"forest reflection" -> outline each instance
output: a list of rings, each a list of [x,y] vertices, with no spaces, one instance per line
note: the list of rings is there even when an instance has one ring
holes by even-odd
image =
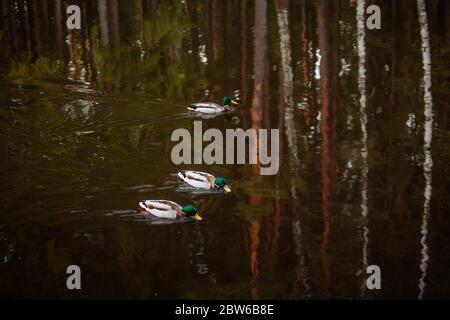
[[[414,11],[409,0],[375,1],[353,0],[279,0],[267,1],[245,0],[163,0],[73,0],[81,9],[82,29],[69,31],[65,25],[67,0],[3,0],[0,6],[0,52],[1,152],[4,189],[0,194],[3,201],[0,255],[7,259],[0,296],[11,289],[15,297],[27,296],[26,290],[12,288],[16,273],[7,264],[27,270],[23,285],[35,297],[48,297],[40,287],[52,285],[48,298],[60,293],[54,280],[66,261],[94,259],[100,252],[116,266],[109,269],[98,263],[91,274],[107,271],[97,287],[89,287],[85,293],[101,297],[107,287],[112,297],[167,298],[412,298],[449,297],[449,280],[439,282],[439,273],[450,266],[443,256],[449,243],[448,194],[448,69],[450,25],[446,16],[450,2],[443,0],[418,0]],[[170,130],[182,126],[190,128],[192,120],[184,114],[186,104],[199,100],[219,101],[226,94],[240,100],[241,107],[232,116],[214,119],[207,126],[224,128],[280,128],[280,174],[261,178],[259,165],[210,168],[230,178],[237,187],[228,199],[192,197],[207,212],[206,223],[184,228],[179,225],[148,229],[98,218],[105,213],[135,213],[133,205],[144,195],[172,196],[174,185],[167,177],[177,168],[170,163]],[[367,290],[365,284],[367,265],[376,264],[383,269],[383,293]],[[365,7],[373,2],[382,8],[382,31],[365,28]],[[60,225],[67,233],[57,233],[55,240],[35,241],[52,229],[52,224]],[[157,270],[160,263],[171,263],[169,269],[149,275],[142,269]],[[41,203],[37,206],[24,205],[21,196]],[[33,268],[48,275],[37,281]],[[70,234],[88,238],[80,245]],[[119,280],[116,286],[108,284],[108,275]],[[85,212],[84,218],[75,217],[68,212]],[[36,234],[29,233],[31,223],[36,223]],[[28,257],[27,264],[11,257]],[[257,140],[250,151],[257,153]],[[140,289],[140,280],[150,289]],[[35,221],[27,213],[35,212]]]

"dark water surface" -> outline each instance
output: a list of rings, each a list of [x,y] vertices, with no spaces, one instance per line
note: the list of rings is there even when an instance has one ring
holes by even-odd
[[[112,0],[70,1],[82,8],[82,30],[68,32],[65,26],[65,1],[53,0],[34,1],[2,0],[0,12],[0,298],[172,298],[317,299],[450,298],[450,217],[449,78],[450,2],[445,0],[422,0],[372,1],[341,0],[205,1]],[[226,94],[238,99],[241,105],[233,114],[202,121],[205,128],[280,128],[280,171],[276,176],[260,176],[259,165],[174,165],[171,161],[171,132],[178,128],[193,129],[193,118],[186,115],[186,106],[195,101],[219,100]],[[153,224],[138,214],[139,199],[168,199],[183,203],[195,203],[205,220],[198,223]],[[188,168],[212,172],[230,179],[232,194],[194,194],[180,190],[173,172]],[[382,13],[381,30],[366,30],[362,13],[369,4],[379,4]],[[82,273],[82,291],[66,290],[67,265],[80,265]],[[382,290],[368,290],[365,286],[367,265],[379,265],[382,273]]]

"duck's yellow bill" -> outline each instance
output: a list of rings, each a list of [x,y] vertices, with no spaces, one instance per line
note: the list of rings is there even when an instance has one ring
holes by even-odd
[[[201,218],[198,214],[195,214],[193,217],[193,219],[197,221],[201,221],[202,220],[202,216]]]
[[[236,105],[239,103],[234,100],[231,100],[232,105],[233,104],[237,104]]]
[[[231,188],[227,185],[226,185],[222,188],[227,192],[231,192]]]

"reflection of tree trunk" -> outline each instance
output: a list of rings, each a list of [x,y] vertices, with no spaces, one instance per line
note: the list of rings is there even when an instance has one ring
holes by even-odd
[[[336,159],[337,150],[338,144],[334,143],[337,129],[337,112],[339,105],[339,98],[338,94],[339,90],[339,81],[340,63],[339,50],[334,48],[338,48],[338,45],[333,45],[341,43],[339,28],[338,28],[336,23],[335,26],[337,27],[332,28],[332,32],[331,36],[333,48],[331,51],[331,56],[332,66],[331,73],[332,71],[331,80],[331,130],[330,137],[332,140],[331,148],[332,158]],[[333,4],[332,9],[333,14],[330,21],[341,21],[340,16],[340,6],[338,2],[334,1],[331,3]],[[333,185],[331,186],[336,186],[337,179],[338,167],[335,160],[332,164],[331,179]],[[332,192],[335,193],[334,187],[332,187]]]
[[[107,10],[107,4],[106,0],[98,0],[98,7],[100,31],[100,42],[102,46],[107,46],[109,43],[108,19]]]
[[[55,19],[56,35],[57,53],[57,57],[58,59],[62,59],[64,55],[64,39],[63,26],[62,13],[61,0],[54,0]]]
[[[449,42],[450,44],[450,18],[449,20],[447,16],[444,20],[445,20],[445,38],[448,44]],[[444,7],[443,12],[450,12],[450,2],[445,0],[444,3]]]
[[[158,2],[158,0],[151,0],[151,9],[152,25],[152,41],[153,47],[156,43],[156,36],[157,28],[156,30],[157,20]]]
[[[367,252],[369,231],[368,226],[368,206],[367,202],[368,178],[368,156],[367,133],[367,128],[366,97],[366,57],[365,34],[365,19],[364,14],[366,6],[365,4],[365,0],[359,0],[357,4],[357,43],[359,63],[358,66],[358,85],[360,96],[360,122],[362,135],[361,140],[361,159],[362,163],[361,176],[362,181],[361,192],[361,208],[363,227],[363,245],[362,260],[363,262],[362,271],[364,275],[366,271],[368,264]],[[366,282],[364,278],[362,285],[362,298],[365,294]]]
[[[218,17],[219,13],[217,2],[216,0],[212,0],[212,34],[213,42],[212,40],[213,56],[213,61],[216,62],[218,58],[218,53],[219,43],[218,45],[219,38],[218,29],[219,31],[218,21]]]
[[[321,168],[323,219],[324,225],[322,247],[322,256],[325,279],[325,296],[329,296],[329,290],[331,283],[331,268],[328,253],[329,237],[330,233],[329,210],[330,186],[330,165],[331,161],[330,156],[330,125],[329,121],[330,115],[330,87],[331,77],[330,36],[330,0],[323,0],[318,10],[319,47],[321,56],[320,73],[320,83],[322,102],[320,125],[320,129],[322,138],[322,143],[321,147],[322,153]]]
[[[220,31],[221,29],[219,17],[222,12],[220,5],[217,0],[213,0],[212,7],[212,36],[213,40],[212,44],[213,54],[213,63],[212,65],[215,69],[211,72],[217,72],[218,67],[217,63],[219,59],[219,48],[221,48],[220,40],[221,38]],[[214,100],[220,89],[218,83],[214,82],[214,85],[211,90],[212,97]],[[219,68],[219,69],[223,70],[223,67]]]
[[[291,47],[288,20],[288,13],[287,9],[289,4],[288,0],[279,0],[278,5],[277,20],[279,29],[280,41],[281,64],[280,75],[280,104],[285,105],[284,118],[286,129],[286,135],[290,152],[289,153],[290,164],[292,173],[291,186],[291,195],[295,200],[297,197],[295,185],[296,185],[296,179],[298,179],[297,168],[299,164],[297,135],[295,127],[293,101],[293,74],[291,64]]]
[[[395,94],[394,84],[396,69],[396,51],[397,53],[396,46],[396,34],[394,31],[393,36],[393,42],[394,46],[391,50],[391,54],[390,75],[390,96],[389,100],[392,108],[394,106]],[[395,29],[396,24],[397,8],[396,9],[397,1],[392,1],[391,7],[392,23],[392,24]],[[390,110],[390,107],[386,109]]]
[[[95,55],[92,48],[92,43],[89,31],[90,30],[91,22],[89,19],[88,11],[86,7],[86,3],[83,2],[82,5],[83,16],[83,20],[82,24],[86,27],[84,29],[83,27],[84,41],[85,54],[84,61],[86,70],[88,71],[87,78],[91,82],[96,80],[97,76],[97,66],[96,62]]]
[[[26,25],[28,37],[28,45],[31,55],[31,61],[35,61],[36,58],[37,60],[37,43],[34,30],[36,28],[34,20],[34,15],[36,14],[34,10],[34,6],[29,4],[28,2],[23,4],[25,8],[26,6],[26,13],[25,11],[26,21]]]
[[[270,96],[271,98],[270,89],[269,76],[266,76],[263,82],[263,92],[262,109],[262,116],[263,124],[262,124],[264,128],[271,128],[271,120],[269,106],[270,108]],[[269,73],[268,65],[266,63],[266,69],[265,74],[268,75]]]
[[[111,43],[114,45],[118,45],[120,41],[119,21],[118,8],[118,4],[117,0],[109,0],[109,8],[108,6],[109,12],[110,27],[111,35]]]
[[[79,81],[81,75],[81,68],[80,61],[82,60],[79,56],[79,41],[82,37],[80,32],[73,30],[68,30],[68,40],[69,58],[68,68],[69,66],[68,75],[69,80]],[[77,36],[80,35],[80,37]]]
[[[11,26],[12,22],[11,21],[11,17],[9,13],[9,2],[7,1],[2,1],[1,5],[2,7],[2,17],[3,27],[2,29],[4,34],[3,36],[6,49],[5,51],[5,55],[6,57],[11,55],[10,51],[11,49],[10,45],[12,42],[12,35]]]
[[[254,60],[254,90],[251,111],[250,109],[254,129],[259,129],[262,116],[262,95],[263,83],[265,78],[266,62],[266,22],[266,1],[257,1],[255,4],[255,25],[254,29],[255,37]]]
[[[258,132],[261,126],[263,101],[263,87],[266,75],[266,65],[267,61],[266,48],[266,34],[267,30],[266,5],[265,1],[255,2],[255,24],[254,31],[255,35],[254,44],[254,83],[252,103],[250,111],[251,115],[252,127]],[[255,141],[254,145],[250,147],[255,159],[257,158],[258,150],[258,142]],[[257,163],[253,168],[255,175],[259,174],[259,166]]]
[[[81,3],[81,23],[83,27],[79,33],[81,46],[82,51],[81,62],[83,66],[82,68],[83,72],[81,81],[86,82],[90,77],[91,73],[89,60],[88,58],[90,50],[89,45],[89,26],[87,23],[87,17],[88,13],[86,10],[86,3]]]
[[[433,105],[431,89],[432,82],[431,77],[431,52],[430,47],[428,25],[426,9],[424,0],[417,0],[417,4],[419,19],[422,48],[423,77],[424,97],[424,114],[425,118],[424,133],[424,144],[423,148],[425,157],[423,164],[423,172],[425,180],[424,199],[423,213],[421,229],[421,258],[420,265],[421,275],[418,286],[419,290],[418,299],[422,299],[424,295],[426,285],[425,280],[427,273],[429,257],[429,249],[427,244],[428,228],[429,230],[428,222],[430,214],[430,203],[432,191],[432,171],[433,163],[431,151],[431,147],[433,128]]]
[[[274,256],[277,250],[278,246],[278,241],[280,237],[281,213],[281,202],[279,196],[275,200],[275,217],[274,215],[273,237],[271,247],[271,255]],[[284,119],[284,106],[281,97],[279,97],[278,112],[278,129],[283,131]],[[279,155],[283,158],[283,140],[282,137],[279,141]],[[281,177],[278,173],[276,176],[276,183],[275,181],[277,191],[280,190],[280,179]],[[283,159],[280,158],[280,163],[283,163]],[[280,90],[281,93],[281,87]]]
[[[267,26],[266,9],[266,1],[255,2],[255,35],[254,46],[254,87],[251,111],[252,127],[257,131],[261,126],[262,101],[263,93],[263,84],[265,79],[266,61],[266,30]],[[251,295],[252,299],[257,299],[258,295],[256,286],[256,282],[259,276],[257,254],[259,242],[259,223],[255,220],[250,220],[250,259],[252,275],[251,286],[252,284]],[[253,207],[259,205],[259,196],[253,195],[250,198],[250,203]],[[252,154],[257,155],[258,140],[254,145],[250,146]],[[255,175],[259,175],[259,164],[254,164],[253,169]]]
[[[187,0],[186,3],[187,8],[189,16],[190,24],[191,46],[192,53],[194,58],[194,62],[196,66],[198,65],[199,53],[199,36],[198,29],[197,24],[198,26],[197,9],[195,1],[196,0]]]
[[[259,243],[259,235],[260,227],[259,222],[255,220],[251,220],[249,228],[250,242],[250,267],[252,276],[251,281],[251,287],[250,294],[252,299],[258,299],[258,291],[256,286],[259,275],[258,258],[257,256]]]
[[[307,29],[306,12],[305,4],[306,0],[302,0],[301,5],[301,26],[302,30],[301,34],[302,54],[303,65],[302,63],[303,71],[303,86],[305,99],[304,97],[303,101],[304,105],[303,106],[303,113],[307,127],[311,126],[310,125],[311,112],[310,95],[309,96],[310,89],[309,68],[308,49],[308,44]],[[309,144],[304,144],[307,146]]]
[[[3,6],[5,5],[2,5],[4,4],[0,5],[0,30],[4,30],[5,29],[4,26],[4,21],[5,23],[4,19],[5,19],[7,15],[6,12],[4,15],[4,10]]]
[[[78,46],[77,39],[73,30],[69,30],[69,52],[70,56],[69,67],[69,79],[74,80],[80,80],[80,66],[78,56]]]
[[[26,43],[26,48],[28,51],[31,50],[31,38],[30,40],[31,35],[30,22],[29,11],[27,3],[24,2],[23,5],[22,9],[23,11],[23,22],[25,27]]]
[[[242,97],[242,104],[246,106],[247,100],[247,96],[248,92],[247,85],[247,40],[247,0],[242,0],[241,3],[240,15],[241,19],[240,31],[241,49],[241,75]]]
[[[221,47],[220,57],[223,62],[225,69],[225,75],[227,71],[234,67],[235,65],[232,59],[223,59],[223,57],[228,57],[235,56],[236,52],[233,45],[236,42],[237,38],[235,34],[235,30],[239,30],[237,29],[234,23],[230,23],[230,19],[234,16],[232,10],[234,6],[231,1],[224,1],[221,3],[222,9],[219,11],[222,12],[221,25],[218,31],[222,32],[220,49]],[[226,89],[229,86],[225,86]]]
[[[34,1],[32,6],[34,31],[34,33],[33,31],[35,43],[34,50],[34,57],[32,58],[32,62],[36,62],[35,61],[38,57],[40,53],[41,45],[42,41],[41,36],[41,20],[39,7],[39,3],[38,1]]]
[[[291,44],[289,28],[289,18],[288,14],[289,0],[277,0],[277,20],[279,32],[280,42],[281,65],[279,73],[280,82],[279,89],[279,103],[280,117],[283,117],[285,124],[289,153],[290,181],[291,196],[293,200],[292,211],[295,215],[292,224],[293,238],[296,245],[296,250],[295,252],[298,257],[298,261],[297,278],[295,286],[297,287],[304,275],[304,267],[302,233],[300,219],[300,211],[297,192],[297,187],[299,179],[298,172],[299,161],[298,154],[298,144],[294,118],[293,87],[293,73],[291,65]]]
[[[13,47],[13,50],[17,50],[15,51],[17,52],[19,48],[18,46],[18,42],[20,38],[21,37],[18,37],[17,27],[16,18],[17,20],[16,13],[15,2],[13,1],[8,1],[6,2],[10,4],[10,12],[9,12],[11,20],[11,29],[12,41],[11,43]]]
[[[264,218],[266,234],[264,250],[264,258],[263,260],[265,264],[265,274],[266,272],[268,278],[270,279],[273,275],[273,257],[271,253],[271,245],[273,240],[272,233],[272,221],[271,216],[268,216]]]
[[[114,46],[113,50],[116,61],[120,59],[120,51],[119,47],[120,43],[120,29],[119,18],[118,9],[119,11],[118,4],[118,0],[109,0],[108,6],[111,38],[110,40],[112,45]],[[115,75],[115,88],[119,88],[121,84],[122,68],[122,64],[118,63]]]
[[[216,6],[215,1],[208,1],[206,5],[207,7],[207,18],[208,22],[207,29],[208,29],[207,34],[207,44],[206,51],[208,64],[207,71],[207,75],[210,83],[208,87],[209,93],[208,99],[213,100],[215,99],[215,94],[213,86],[215,83],[216,76],[215,55],[215,51],[216,43],[214,30],[216,21],[215,20],[215,16]]]
[[[40,32],[43,36],[43,41],[47,42],[48,41],[49,31],[49,20],[50,22],[49,15],[47,1],[39,1],[41,4],[41,10],[42,8],[41,14],[43,15],[39,16],[39,18],[42,22],[42,29]],[[48,48],[46,45],[45,48]]]
[[[135,5],[136,3],[135,10],[136,19],[137,23],[138,27],[137,26],[138,34],[138,39],[142,42],[144,38],[144,25],[143,6],[143,0],[135,0]]]

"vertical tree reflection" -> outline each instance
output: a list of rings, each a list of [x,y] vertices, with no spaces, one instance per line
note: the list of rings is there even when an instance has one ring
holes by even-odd
[[[108,24],[107,5],[107,1],[105,0],[97,0],[98,8],[98,15],[100,30],[100,42],[102,46],[107,46],[109,43],[109,29]]]
[[[330,176],[331,160],[330,129],[331,72],[330,29],[330,0],[323,0],[318,8],[319,45],[321,58],[320,63],[320,86],[322,107],[321,109],[320,128],[322,139],[321,156],[322,202],[323,218],[324,228],[322,238],[322,248],[321,250],[325,280],[325,296],[329,297],[330,293],[329,291],[331,284],[331,266],[328,251],[330,232],[329,200],[330,196]]]
[[[365,0],[358,0],[356,13],[357,27],[357,45],[359,62],[358,63],[358,87],[360,95],[359,104],[360,102],[360,123],[362,135],[361,140],[361,159],[362,163],[361,176],[362,181],[361,194],[361,209],[363,225],[363,245],[362,262],[363,260],[362,271],[364,275],[368,266],[367,259],[368,233],[369,235],[368,222],[367,189],[368,189],[368,163],[367,134],[366,91],[366,70],[365,66],[366,60],[365,29],[365,19],[364,14],[366,6],[365,4]],[[364,278],[361,285],[363,297],[365,294],[366,283]]]
[[[114,45],[118,45],[120,42],[120,30],[119,32],[120,25],[118,7],[118,1],[116,0],[109,0],[108,3],[109,20],[110,24],[111,42]]]
[[[64,42],[63,26],[62,11],[61,0],[54,0],[55,22],[56,34],[57,52],[57,56],[58,60],[63,58]]]
[[[431,151],[431,147],[433,127],[433,104],[431,90],[431,57],[427,15],[424,0],[417,0],[417,5],[419,20],[421,41],[423,70],[424,107],[424,115],[425,119],[424,132],[424,144],[423,148],[425,159],[423,163],[423,173],[425,180],[424,198],[422,222],[420,229],[422,236],[420,242],[422,247],[420,265],[421,274],[418,285],[419,289],[418,299],[422,299],[424,295],[426,284],[425,279],[427,274],[429,255],[429,249],[427,244],[428,228],[428,222],[430,214],[430,203],[432,191],[432,173],[433,163]]]
[[[305,91],[303,102],[303,112],[305,119],[305,123],[308,128],[311,122],[311,109],[310,96],[311,82],[310,84],[308,49],[309,46],[307,17],[306,12],[306,0],[301,0],[301,27],[302,29],[300,39],[301,37],[301,47],[303,74],[303,87]]]
[[[242,97],[242,103],[245,105],[247,102],[247,96],[248,92],[247,87],[247,62],[248,64],[247,57],[247,0],[242,0],[240,10],[240,36],[241,46],[240,44],[241,50],[241,75]]]
[[[300,217],[300,210],[297,186],[300,179],[299,174],[299,166],[300,162],[298,153],[298,146],[296,126],[294,118],[293,85],[293,78],[291,50],[291,42],[289,26],[289,0],[277,0],[277,20],[280,42],[279,41],[281,59],[279,93],[279,118],[280,116],[279,128],[282,129],[284,120],[286,138],[288,143],[289,156],[290,182],[290,192],[292,200],[292,211],[295,215],[292,221],[292,232],[296,247],[295,253],[298,258],[298,262],[296,286],[302,281],[306,283],[303,248],[302,235],[302,227]]]
[[[285,106],[284,115],[284,119],[289,150],[289,158],[291,170],[294,174],[291,178],[291,195],[295,200],[297,197],[295,188],[298,178],[298,173],[297,168],[299,164],[297,135],[294,121],[293,84],[293,76],[291,64],[291,46],[290,39],[288,10],[289,0],[279,0],[277,3],[277,18],[280,40],[281,65],[280,76],[280,102]]]
[[[191,44],[191,48],[193,55],[194,59],[197,60],[199,56],[199,34],[197,24],[198,26],[197,9],[195,1],[196,0],[187,0],[186,5],[191,25],[190,26]]]
[[[259,1],[255,3],[254,47],[254,82],[252,103],[250,111],[252,124],[252,128],[257,130],[261,127],[263,99],[263,84],[265,79],[267,52],[266,38],[267,28],[267,5],[265,1]],[[259,223],[256,219],[252,219],[249,226],[250,242],[250,260],[252,276],[251,283],[252,287],[251,292],[251,296],[254,300],[258,298],[258,292],[256,287],[256,283],[259,276],[259,272],[257,254],[259,242],[259,231],[260,227]],[[250,195],[250,205],[254,206],[258,206],[260,202],[259,195]],[[250,148],[249,152],[257,155],[258,142],[256,141]],[[259,176],[259,164],[253,165],[254,174]]]

